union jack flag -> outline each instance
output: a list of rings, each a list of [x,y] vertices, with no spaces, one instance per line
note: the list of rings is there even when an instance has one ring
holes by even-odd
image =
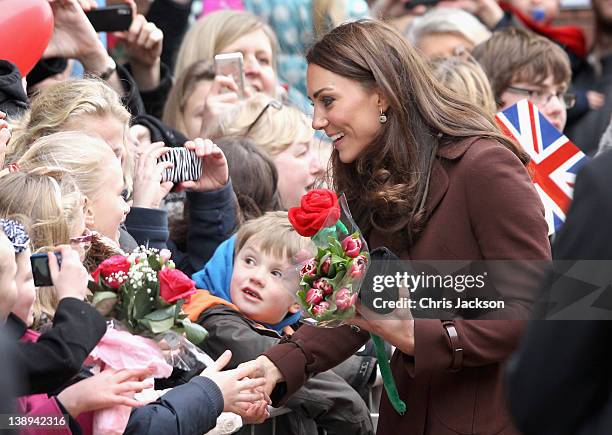
[[[535,187],[545,207],[545,216],[549,230],[549,235],[557,231],[565,221],[566,213],[572,199],[576,174],[581,167],[589,158],[581,151],[564,135],[555,128],[537,109],[529,100],[522,100],[496,115],[496,120],[506,135],[517,141],[531,157],[528,169]]]

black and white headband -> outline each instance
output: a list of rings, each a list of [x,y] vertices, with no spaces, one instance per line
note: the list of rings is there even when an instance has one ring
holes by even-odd
[[[16,221],[8,219],[0,219],[0,224],[5,234],[10,241],[13,245],[15,253],[20,253],[24,251],[29,247],[30,239],[23,225]]]

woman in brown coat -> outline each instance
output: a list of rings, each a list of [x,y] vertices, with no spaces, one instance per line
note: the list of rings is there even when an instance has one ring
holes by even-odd
[[[436,82],[422,59],[397,32],[379,22],[365,20],[341,25],[315,44],[308,54],[308,93],[314,104],[313,128],[324,130],[333,141],[332,178],[335,190],[345,193],[350,207],[371,248],[385,245],[405,260],[549,260],[550,251],[542,205],[524,167],[529,157],[499,132],[490,116]],[[383,320],[357,318],[350,322],[362,328],[343,327],[328,329],[303,326],[293,337],[272,348],[252,363],[264,370],[275,404],[282,404],[311,374],[329,369],[349,356],[367,340],[369,330],[397,347],[390,363],[400,396],[409,410],[401,417],[391,406],[385,393],[382,399],[378,429],[379,434],[516,434],[506,410],[502,380],[502,365],[519,343],[525,320],[533,298],[526,289],[537,272],[528,265],[518,273],[504,274],[495,285],[506,302],[505,320],[486,316],[478,320],[415,320],[390,314]]]

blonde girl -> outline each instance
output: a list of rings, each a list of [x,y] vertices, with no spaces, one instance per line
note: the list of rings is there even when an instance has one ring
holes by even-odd
[[[22,171],[6,173],[0,178],[0,216],[19,216],[19,220],[28,223],[32,252],[51,252],[57,245],[68,245],[77,250],[82,260],[87,249],[88,231],[85,225],[85,214],[86,200],[67,170],[54,166],[35,168],[28,172]],[[32,301],[22,315],[28,318],[27,323],[33,323],[38,327],[53,318],[59,301],[59,297],[54,287],[40,287],[36,294],[36,299]]]
[[[283,104],[264,95],[259,94],[250,98],[219,118],[219,122],[211,133],[211,137],[229,136],[233,137],[240,136],[249,138],[270,156],[275,165],[278,172],[278,189],[282,204],[286,208],[297,206],[302,195],[308,190],[314,186],[319,176],[323,175],[323,165],[312,144],[315,131],[311,128],[309,119],[296,108]]]

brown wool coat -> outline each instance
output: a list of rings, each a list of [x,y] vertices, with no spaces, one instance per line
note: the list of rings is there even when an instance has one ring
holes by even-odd
[[[473,138],[440,149],[433,169],[427,205],[431,217],[414,247],[372,233],[370,247],[387,246],[402,258],[417,260],[463,260],[496,259],[549,260],[551,255],[542,205],[523,166],[516,156],[500,144],[492,140]],[[391,365],[401,398],[406,402],[409,411],[402,417],[393,410],[384,393],[381,405],[378,433],[382,435],[409,434],[445,435],[452,434],[517,435],[506,410],[503,385],[503,364],[518,345],[524,328],[523,320],[454,320],[463,352],[463,366],[457,371],[449,371],[452,359],[450,341],[440,320],[415,320],[415,351],[413,357],[396,350]],[[291,339],[272,348],[265,353],[279,368],[287,381],[275,389],[273,397],[277,403],[282,403],[304,383],[308,374],[328,369],[353,353],[369,337],[366,331],[356,332],[346,326],[333,329],[318,329],[304,325]],[[506,299],[506,308],[515,312],[518,318],[527,318],[532,295],[524,292],[526,272],[505,276],[500,292]]]

